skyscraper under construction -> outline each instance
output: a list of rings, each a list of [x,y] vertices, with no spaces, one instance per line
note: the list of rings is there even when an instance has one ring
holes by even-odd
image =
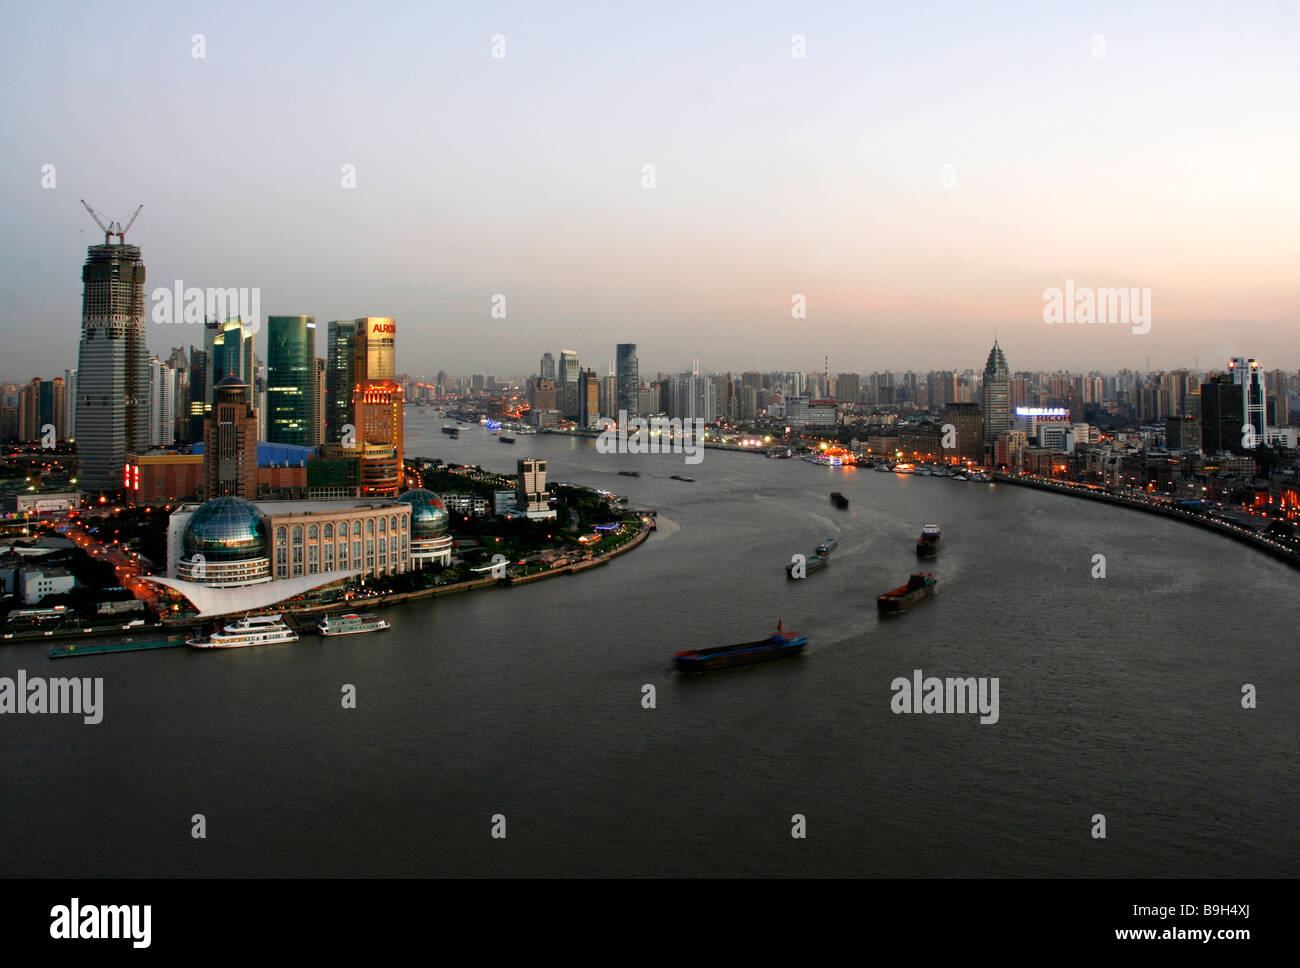
[[[134,216],[124,228],[116,222],[107,225],[87,206],[105,234],[104,244],[90,245],[83,271],[83,310],[75,413],[79,484],[85,491],[102,493],[122,490],[127,453],[142,453],[149,448],[149,390],[150,368],[145,329],[145,269],[139,247],[123,242]]]

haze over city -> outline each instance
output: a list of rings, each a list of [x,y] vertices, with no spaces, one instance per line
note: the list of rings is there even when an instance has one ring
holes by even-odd
[[[979,367],[995,330],[1016,369],[1212,368],[1244,352],[1278,368],[1296,367],[1294,266],[1300,264],[1297,103],[1287,82],[1300,36],[1297,7],[1273,2],[1229,10],[1199,4],[1044,11],[1031,4],[862,11],[848,4],[704,10],[677,3],[644,11],[492,4],[439,13],[418,4],[281,8],[149,3],[66,13],[32,6],[12,11],[0,49],[24,87],[10,102],[0,148],[11,229],[0,244],[0,338],[6,343],[5,378],[55,375],[76,364],[83,255],[101,235],[78,199],[116,220],[145,205],[127,240],[141,247],[150,289],[173,286],[260,287],[263,315],[395,316],[403,332],[399,368],[418,376],[447,372],[532,373],[541,350],[570,347],[599,367],[619,340],[639,343],[643,372],[683,370],[697,356],[705,369],[792,369],[854,371]],[[1151,289],[1152,327],[1045,325],[1043,291],[1066,283]],[[148,324],[151,352],[201,341],[195,326]],[[807,320],[790,317],[794,295],[807,298]],[[507,319],[491,318],[493,295],[506,296]]]

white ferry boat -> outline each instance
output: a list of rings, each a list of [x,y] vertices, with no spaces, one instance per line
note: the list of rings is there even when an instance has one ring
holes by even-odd
[[[247,616],[218,632],[214,631],[211,635],[186,640],[187,645],[197,648],[237,648],[298,641],[299,636],[288,627],[278,615]]]
[[[328,636],[355,634],[389,629],[390,625],[385,620],[369,615],[351,613],[345,615],[323,618],[317,625],[321,635]]]

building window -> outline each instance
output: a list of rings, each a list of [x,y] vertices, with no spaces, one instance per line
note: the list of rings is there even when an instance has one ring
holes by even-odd
[[[373,537],[375,534],[375,523],[373,518],[368,518],[366,522],[366,533],[368,537]]]
[[[368,539],[366,542],[366,570],[373,570],[375,565],[375,546],[373,540]]]
[[[332,541],[334,537],[333,525],[328,523],[323,526],[323,540],[327,541]]]
[[[334,567],[333,561],[334,555],[334,545],[330,543],[323,546],[323,571],[332,571]]]
[[[348,566],[348,545],[346,541],[341,541],[338,546],[338,560],[340,569],[346,569]]]
[[[359,568],[361,564],[362,558],[361,542],[359,540],[352,543],[352,548],[353,568]]]
[[[301,525],[297,525],[293,527],[292,536],[293,544],[297,546],[301,545],[303,541],[303,529]]]
[[[277,527],[276,536],[276,540],[278,544],[284,544],[287,539],[287,532],[284,526]]]
[[[379,525],[378,529],[380,534],[385,534],[387,531],[387,519],[381,517],[379,520]]]
[[[361,535],[361,525],[359,520],[353,520],[351,527],[351,534],[353,538],[359,538]]]
[[[307,537],[310,542],[315,542],[319,540],[319,533],[318,526],[314,524],[309,525]]]

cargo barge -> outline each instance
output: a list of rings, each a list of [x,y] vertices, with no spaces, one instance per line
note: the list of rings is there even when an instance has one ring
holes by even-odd
[[[907,584],[878,596],[877,600],[879,612],[883,615],[895,615],[907,610],[937,592],[937,581],[933,575],[928,573],[913,573]]]
[[[777,631],[767,639],[752,642],[706,649],[682,651],[674,655],[674,664],[678,670],[684,672],[700,672],[739,666],[793,656],[801,653],[808,640],[804,635],[784,632],[779,622]]]
[[[932,558],[937,556],[941,538],[941,530],[938,525],[929,524],[924,526],[916,545],[916,553],[919,557]]]

